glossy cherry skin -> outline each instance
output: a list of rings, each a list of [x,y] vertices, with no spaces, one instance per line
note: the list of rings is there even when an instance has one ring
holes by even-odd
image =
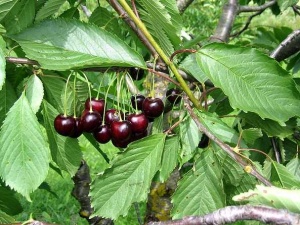
[[[90,112],[88,112],[84,115],[83,115],[81,119],[82,123],[82,127],[84,132],[88,132],[90,133],[94,131],[100,127],[102,121],[102,117],[101,116],[98,112],[94,111]]]
[[[74,138],[78,138],[83,132],[83,128],[82,125],[81,118],[77,118],[79,117],[75,118],[75,126],[73,131],[70,135],[70,137]]]
[[[143,77],[145,73],[144,74],[144,70],[134,67],[133,67],[129,69],[129,73],[132,78],[132,79],[137,80],[141,80]]]
[[[117,139],[112,139],[112,142],[115,147],[124,148],[126,148],[131,141],[131,139],[125,141],[115,140]]]
[[[91,102],[89,98],[88,98],[85,103],[85,109],[90,110],[90,104],[92,107],[92,111],[96,111],[102,116],[104,112],[105,103],[104,99],[101,99],[91,98]]]
[[[114,121],[119,121],[120,119],[120,113],[115,109],[110,109],[106,111],[105,114],[105,124],[109,125]]]
[[[100,143],[104,144],[110,141],[111,139],[111,134],[110,127],[108,125],[104,124],[105,125],[101,125],[93,134],[95,139]]]
[[[75,128],[75,124],[76,124],[74,117],[70,116],[65,116],[62,114],[61,114],[57,116],[54,121],[54,125],[55,129],[60,135],[67,136],[71,135]]]
[[[146,129],[144,132],[140,133],[133,133],[131,139],[131,141],[135,141],[145,137],[148,135],[148,131]]]
[[[128,121],[113,121],[110,126],[111,130],[112,139],[117,140],[123,142],[124,142],[130,139],[132,134],[132,130],[131,123]]]
[[[131,103],[133,108],[135,109],[142,110],[142,105],[145,98],[145,96],[141,95],[135,95],[137,96],[132,96],[131,99]]]
[[[140,133],[144,132],[147,129],[148,125],[148,120],[144,113],[139,113],[141,114],[130,114],[127,119],[130,123],[131,122],[132,131],[136,133]]]
[[[150,118],[154,118],[158,117],[163,113],[164,109],[164,105],[161,99],[159,98],[147,98],[143,101],[142,110],[147,117]]]
[[[167,90],[166,95],[166,96],[168,100],[171,104],[176,104],[180,102],[181,100],[181,91],[177,89],[172,89],[174,88]]]
[[[206,148],[208,146],[209,142],[209,138],[204,134],[203,133],[200,141],[198,145],[199,148]]]

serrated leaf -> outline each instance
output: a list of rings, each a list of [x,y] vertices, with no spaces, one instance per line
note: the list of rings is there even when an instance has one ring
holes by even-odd
[[[300,180],[300,160],[297,156],[297,158],[292,159],[286,166],[287,169],[299,180]]]
[[[300,94],[291,76],[283,69],[279,65],[276,61],[254,49],[243,48],[217,43],[202,47],[196,54],[196,59],[199,66],[216,86],[221,88],[228,97],[232,108],[238,108],[244,111],[256,112],[262,118],[268,118],[276,121],[282,124],[290,118],[294,116],[300,115]]]
[[[180,145],[179,141],[178,136],[172,136],[174,137],[167,138],[165,144],[164,148],[163,153],[160,171],[159,176],[160,182],[165,182],[169,177],[172,172],[175,168],[178,162],[178,157]]]
[[[77,139],[62,136],[58,134],[55,130],[54,125],[53,126],[55,117],[59,114],[56,109],[44,100],[42,104],[43,108],[43,114],[45,126],[49,142],[52,158],[54,162],[58,165],[61,170],[65,170],[72,176],[75,174],[79,167],[82,158],[82,154]]]
[[[0,174],[6,184],[24,196],[29,200],[30,198],[29,194],[39,187],[40,184],[45,180],[49,167],[49,150],[41,129],[36,117],[32,110],[24,93],[21,96],[10,109],[1,129],[0,136]]]
[[[254,204],[260,204],[270,206],[275,208],[284,209],[296,213],[300,213],[300,190],[288,190],[275,187],[274,186],[270,187],[266,187],[261,185],[257,185],[255,189],[238,195],[233,197],[234,202],[235,201],[249,201],[249,203]]]
[[[92,187],[91,193],[92,205],[94,209],[94,215],[114,219],[118,218],[121,215],[126,215],[132,203],[141,201],[146,199],[148,191],[150,187],[151,181],[154,176],[159,169],[160,165],[165,138],[165,134],[157,134],[150,136],[132,143],[123,154],[118,155],[115,159],[111,168],[107,169],[102,176],[97,177]]]
[[[58,11],[61,6],[67,1],[65,0],[47,0],[45,3],[37,13],[35,20],[36,21],[40,21],[49,17]]]
[[[43,85],[41,81],[36,75],[33,75],[29,77],[29,78],[26,85],[26,96],[32,109],[34,113],[37,113],[39,109],[42,102],[44,96],[44,92]]]
[[[289,172],[285,166],[274,161],[272,162],[271,175],[270,179],[272,183],[279,185],[284,188],[300,188],[300,181],[290,172]]]
[[[198,65],[196,59],[196,55],[194,54],[192,54],[190,55],[184,59],[184,61],[180,64],[180,68],[192,75],[198,81],[203,83],[208,80],[208,78],[202,70]]]
[[[19,0],[0,0],[0,21],[6,16],[18,1]]]
[[[6,74],[5,70],[6,64],[5,56],[2,49],[0,47],[0,91],[1,91],[5,81]]]
[[[16,2],[16,3],[3,20],[2,22],[3,26],[6,28],[7,33],[12,34],[18,33],[33,23],[34,18],[35,14],[35,1],[33,0],[20,0]]]
[[[180,122],[179,126],[180,134],[179,132],[181,146],[181,150],[180,154],[181,160],[181,164],[182,164],[186,162],[192,158],[196,150],[201,139],[202,135],[193,119],[189,116],[185,117],[182,122]]]
[[[290,7],[297,4],[299,0],[277,0],[277,2],[279,6],[281,11],[285,10]]]
[[[46,20],[40,23],[36,24],[32,27],[27,29],[21,33],[11,37],[20,44],[22,48],[26,52],[27,57],[38,61],[43,68],[47,69],[60,71],[77,68],[92,67],[99,67],[122,66],[128,67],[133,66],[145,68],[145,63],[142,57],[128,46],[120,39],[112,35],[106,31],[90,24],[85,24],[76,20],[58,19],[53,20]]]
[[[0,187],[0,211],[4,212],[10,215],[15,215],[22,212],[22,207],[20,203],[15,196],[15,192],[5,187],[1,186]]]
[[[17,99],[16,93],[15,92],[13,88],[9,82],[7,82],[3,85],[3,89],[0,92],[0,125],[3,122],[6,116],[6,115],[11,107]]]
[[[8,215],[2,211],[0,209],[0,224],[4,224],[13,223],[15,222],[14,218]]]
[[[261,129],[255,128],[250,128],[248,129],[244,129],[242,133],[242,136],[245,141],[250,144],[254,144],[255,141],[259,138],[263,136]]]
[[[225,195],[223,192],[222,175],[221,168],[216,157],[214,155],[212,148],[208,148],[202,151],[195,165],[195,169],[190,171],[179,181],[178,186],[172,198],[173,207],[172,212],[172,218],[177,219],[182,218],[186,216],[197,215],[204,215],[211,212],[216,210],[225,206]]]

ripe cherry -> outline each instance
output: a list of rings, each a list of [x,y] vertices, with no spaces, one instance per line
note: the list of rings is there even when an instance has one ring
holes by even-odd
[[[198,145],[199,148],[206,148],[208,146],[209,142],[209,138],[204,134],[203,133],[200,141]]]
[[[104,99],[101,99],[91,98],[91,100],[90,102],[90,98],[88,98],[85,103],[85,109],[90,110],[90,104],[92,108],[92,111],[96,111],[102,116],[104,112],[105,103]]]
[[[83,132],[82,121],[81,123],[81,118],[77,118],[79,117],[75,118],[75,124],[73,132],[70,135],[70,137],[74,138],[78,138]]]
[[[105,114],[105,124],[109,125],[114,121],[119,121],[120,119],[120,113],[117,113],[119,112],[115,109],[110,109],[106,111]]]
[[[133,108],[135,109],[142,110],[142,105],[145,98],[145,96],[141,95],[135,95],[137,96],[132,96],[131,99],[131,103]]]
[[[127,119],[130,123],[131,122],[132,131],[136,133],[140,133],[144,132],[147,129],[148,125],[148,120],[144,113],[139,113],[141,114],[130,114]]]
[[[132,78],[132,79],[137,80],[141,80],[143,78],[144,74],[144,70],[134,67],[133,67],[129,69],[129,73]]]
[[[180,102],[181,100],[181,91],[177,89],[172,88],[168,90],[167,89],[166,96],[168,100],[171,104],[176,104]]]
[[[111,140],[111,136],[110,127],[108,125],[104,124],[105,125],[101,125],[93,134],[96,140],[100,143],[104,144],[110,141]]]
[[[88,132],[92,132],[99,128],[101,124],[101,120],[102,120],[101,116],[98,112],[94,111],[91,112],[87,112],[84,116],[83,114],[82,119],[81,117],[83,131]]]
[[[114,139],[112,139],[112,142],[115,147],[124,148],[126,148],[131,141],[130,139],[125,141],[118,140]]]
[[[146,129],[144,132],[140,133],[133,133],[131,139],[131,141],[135,141],[145,137],[148,135],[148,131]]]
[[[128,121],[113,121],[110,126],[111,127],[111,131],[112,139],[124,142],[130,139],[131,138],[132,130],[131,123]]]
[[[163,113],[164,109],[164,105],[161,99],[159,98],[150,98],[148,97],[143,101],[142,110],[147,117],[150,118],[154,118],[158,117]]]
[[[54,125],[55,129],[60,135],[67,136],[71,135],[74,130],[76,122],[75,121],[74,117],[70,116],[66,116],[62,114],[61,114],[57,116],[54,121]]]

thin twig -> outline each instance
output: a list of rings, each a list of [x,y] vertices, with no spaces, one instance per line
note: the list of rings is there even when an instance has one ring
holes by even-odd
[[[138,18],[140,18],[136,7],[135,0],[131,0],[132,7],[135,14]]]
[[[276,161],[279,163],[281,163],[281,155],[277,147],[276,141],[275,137],[272,137],[271,140],[272,145],[275,155]]]
[[[183,13],[194,0],[177,0],[176,2],[178,9],[181,15]]]
[[[153,69],[148,69],[151,73],[155,73],[154,74],[164,78],[165,79],[175,84],[176,86],[181,87],[181,85],[177,82],[171,78],[166,74],[161,72],[156,71]]]
[[[298,5],[294,5],[293,7],[292,5],[292,8],[295,14],[299,15],[300,17],[300,12],[297,6]]]
[[[25,58],[9,57],[4,58],[6,59],[6,62],[17,64],[22,64],[33,65],[40,66],[38,62],[34,60],[32,60]]]
[[[286,210],[273,208],[264,206],[258,206],[245,205],[241,206],[228,206],[203,216],[192,216],[186,217],[182,219],[170,221],[160,222],[151,222],[147,225],[209,225],[233,223],[242,220],[253,220],[260,221],[267,224],[280,225],[300,225],[300,215],[298,214],[292,213]]]
[[[268,8],[274,5],[275,3],[276,5],[276,0],[273,0],[269,1],[262,5],[258,6],[249,6],[243,5],[238,7],[238,14],[242,12],[252,12],[263,11]]]
[[[85,5],[81,4],[80,5],[83,12],[86,16],[88,19],[90,17],[92,13],[90,11]]]
[[[170,57],[170,61],[173,61],[173,59],[177,54],[186,53],[184,52],[194,53],[198,51],[194,49],[181,49],[179,50],[178,50],[173,53],[172,54]]]

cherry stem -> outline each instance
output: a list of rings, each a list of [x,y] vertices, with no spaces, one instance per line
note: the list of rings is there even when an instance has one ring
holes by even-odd
[[[80,71],[81,73],[84,77],[87,83],[88,87],[89,94],[90,108],[90,112],[94,111],[92,109],[91,98],[92,100],[91,94],[91,90],[90,83],[87,77],[84,72]]]
[[[64,97],[64,115],[66,118],[67,114],[67,90],[69,81],[71,76],[72,76],[73,72],[71,72],[71,73],[68,77],[66,83]]]
[[[170,133],[170,132],[182,122],[182,120],[178,120],[180,121],[175,122],[169,129],[164,132],[166,134]]]
[[[257,149],[253,149],[249,148],[251,149],[239,149],[239,151],[252,151],[260,153],[266,156],[266,158],[268,158],[272,163],[274,161],[269,155],[262,151]]]
[[[77,73],[75,73],[74,84],[73,82],[73,87],[74,91],[73,89],[74,93],[73,97],[74,99],[74,118],[76,118],[76,85]]]
[[[153,69],[149,69],[147,70],[154,74],[164,78],[165,79],[171,82],[177,86],[181,88],[180,84],[168,76],[164,73],[157,71]]]
[[[137,107],[136,99],[137,93],[134,94],[135,98],[135,107],[132,106],[132,107],[135,111],[136,114],[138,110]],[[126,79],[130,79],[130,82],[134,83],[134,82],[131,76],[127,74],[125,75],[126,77]],[[127,83],[127,88],[128,86],[128,81]]]
[[[179,50],[178,50],[173,53],[172,54],[170,57],[170,61],[172,62],[174,57],[178,54],[185,53],[186,52],[193,53],[197,52],[197,50],[191,49],[181,49]]]
[[[102,126],[105,122],[105,114],[107,103],[108,94],[110,89],[112,85],[115,81],[117,77],[114,77],[109,84],[108,88],[106,92],[104,100],[105,104],[104,103],[104,108],[103,112],[104,112],[102,120]]]

